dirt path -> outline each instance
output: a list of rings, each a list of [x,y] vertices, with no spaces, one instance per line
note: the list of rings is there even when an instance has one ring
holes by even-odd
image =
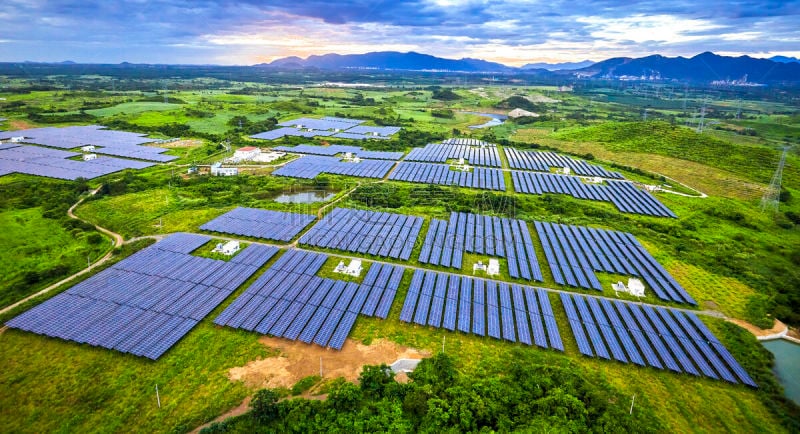
[[[103,264],[111,258],[113,254],[113,249],[110,249],[105,255],[86,268],[51,285],[0,310],[0,314],[5,313],[31,300],[44,294],[80,276],[89,272],[95,268]],[[113,240],[114,248],[120,247],[124,243],[124,239],[121,235],[96,225],[93,225],[97,230],[110,236]],[[82,221],[91,224],[91,223],[79,218],[73,213],[74,209],[82,203],[88,196],[84,196],[77,202],[68,209],[67,214],[70,218]],[[90,192],[90,196],[96,194],[102,186]]]
[[[208,427],[214,423],[223,421],[228,418],[237,416],[241,415],[245,413],[249,410],[249,405],[253,396],[249,396],[244,399],[242,403],[236,407],[217,417],[211,421],[196,428],[191,431],[190,434],[197,434],[203,429]]]
[[[738,325],[749,331],[759,339],[772,339],[780,337],[787,334],[789,330],[787,326],[779,320],[775,319],[773,327],[769,329],[762,329],[745,321],[731,318],[727,318],[727,321]]]

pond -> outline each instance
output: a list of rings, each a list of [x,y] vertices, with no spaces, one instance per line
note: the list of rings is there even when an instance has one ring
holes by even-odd
[[[504,115],[494,114],[490,113],[472,112],[466,111],[462,113],[478,115],[483,117],[487,117],[492,118],[483,124],[477,125],[469,126],[470,129],[478,129],[491,127],[501,125],[508,117]]]
[[[272,199],[275,201],[281,203],[314,203],[327,201],[331,199],[335,196],[334,192],[323,190],[308,190],[310,191],[291,192],[283,193]]]
[[[800,346],[784,339],[777,339],[762,342],[765,348],[774,354],[775,358],[775,371],[780,382],[784,388],[786,396],[796,403],[800,404]]]

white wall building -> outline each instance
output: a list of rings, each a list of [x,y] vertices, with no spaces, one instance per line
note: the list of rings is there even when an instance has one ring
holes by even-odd
[[[216,176],[234,176],[238,175],[238,168],[224,168],[221,163],[218,162],[211,165],[210,171],[211,175]]]
[[[363,270],[362,264],[362,260],[352,259],[349,265],[345,266],[344,261],[340,261],[336,268],[335,267],[334,272],[353,276],[358,277]]]
[[[243,161],[252,160],[258,156],[261,152],[259,148],[251,146],[243,147],[239,149],[234,152],[233,159],[235,159]]]
[[[240,249],[240,245],[239,241],[229,241],[223,244],[219,243],[213,251],[221,253],[229,256],[235,254]]]

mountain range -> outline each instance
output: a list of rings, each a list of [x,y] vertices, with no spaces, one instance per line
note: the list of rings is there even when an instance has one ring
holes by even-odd
[[[255,65],[264,68],[293,69],[358,69],[461,72],[474,73],[521,73],[554,76],[571,76],[601,78],[648,78],[684,80],[705,82],[717,80],[746,80],[751,83],[786,82],[800,82],[800,60],[779,55],[767,60],[747,56],[731,57],[705,52],[690,58],[655,55],[638,58],[621,57],[608,59],[597,63],[589,61],[557,64],[531,63],[518,68],[474,58],[449,59],[413,52],[405,53],[388,51],[345,55],[335,54],[315,55],[304,59],[293,57],[278,59],[270,63]]]

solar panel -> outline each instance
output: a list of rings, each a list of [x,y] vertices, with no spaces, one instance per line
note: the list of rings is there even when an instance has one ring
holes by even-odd
[[[757,386],[730,354],[694,315],[673,309],[638,304],[562,293],[561,300],[580,351],[584,355],[593,356],[589,341],[596,349],[601,348],[597,343],[602,335],[615,360],[625,363],[629,362],[642,366],[648,366],[728,381],[735,384],[738,380],[753,387]]]
[[[211,238],[205,236],[179,233],[167,237],[68,289],[62,293],[9,321],[9,327],[20,329],[157,359],[230,294],[236,287],[227,286],[219,287],[193,282],[192,277],[202,272],[206,277],[204,281],[210,284],[221,280],[219,276],[232,270],[229,263],[188,255]],[[253,262],[265,262],[277,252],[276,248],[256,247],[257,252],[247,254]],[[230,306],[231,313],[224,317],[224,321],[231,321],[241,314],[243,305],[235,303]],[[256,266],[235,270],[246,280],[257,270]],[[180,271],[189,270],[193,273],[175,273],[175,264],[179,265]],[[163,327],[170,327],[161,333]]]

